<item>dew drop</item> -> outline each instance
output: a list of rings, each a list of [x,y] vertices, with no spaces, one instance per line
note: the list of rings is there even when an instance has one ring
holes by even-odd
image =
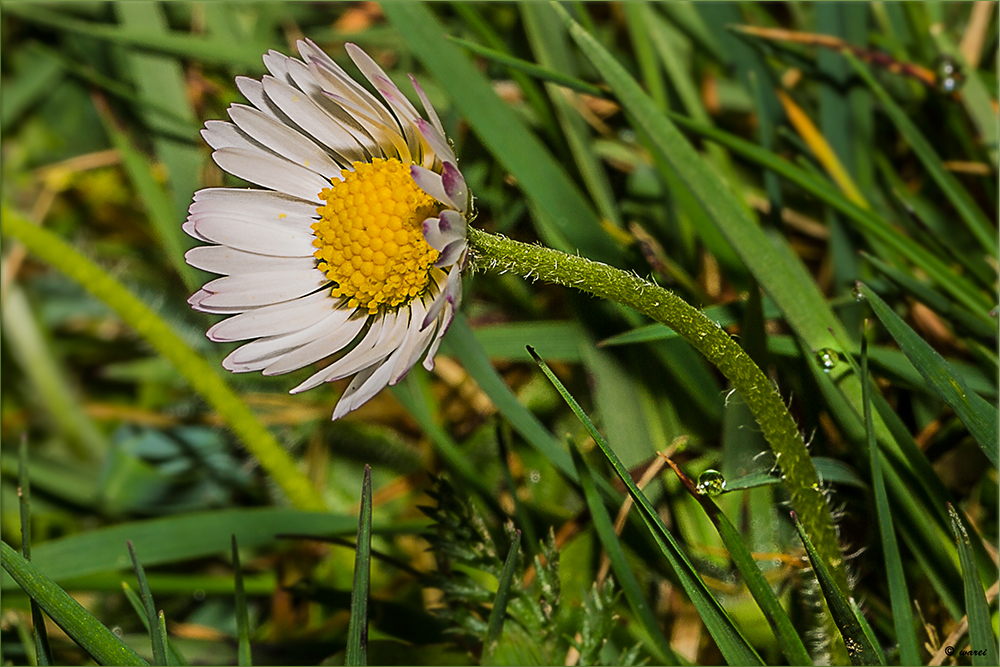
[[[936,86],[940,93],[953,93],[961,89],[965,82],[965,76],[959,64],[952,58],[946,55],[943,55],[937,59],[935,66],[935,72]]]
[[[204,599],[206,595],[204,590],[198,589],[192,592],[192,596],[195,600],[199,600],[199,601]]]
[[[709,469],[700,474],[697,481],[696,490],[699,494],[714,497],[719,495],[725,491],[726,487],[726,480],[722,473],[715,470]]]
[[[840,357],[839,353],[831,348],[824,348],[816,353],[816,360],[824,371],[828,373],[840,363]]]
[[[855,285],[852,289],[852,295],[856,301],[861,302],[865,300],[866,298],[861,290],[860,285]]]

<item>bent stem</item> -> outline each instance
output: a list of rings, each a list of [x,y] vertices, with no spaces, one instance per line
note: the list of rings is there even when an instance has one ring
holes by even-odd
[[[696,348],[722,372],[744,399],[773,451],[794,508],[804,529],[846,593],[848,589],[845,569],[831,515],[820,488],[819,479],[799,430],[775,387],[748,355],[726,332],[701,312],[674,294],[638,276],[604,264],[539,246],[521,243],[469,227],[468,236],[475,269],[509,271],[530,278],[573,288],[626,305],[670,327]]]

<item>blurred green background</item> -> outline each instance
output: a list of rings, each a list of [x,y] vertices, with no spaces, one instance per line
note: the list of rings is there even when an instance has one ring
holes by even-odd
[[[589,502],[572,477],[568,443],[585,451],[585,467],[617,484],[586,431],[524,350],[532,344],[591,417],[646,493],[706,584],[765,663],[788,661],[708,516],[656,452],[667,452],[692,478],[717,469],[731,489],[714,499],[736,527],[815,659],[828,656],[819,590],[787,512],[787,496],[772,478],[774,460],[747,409],[722,376],[685,342],[627,308],[510,274],[470,273],[462,309],[431,374],[417,366],[402,383],[336,423],[328,419],[346,380],[291,397],[287,391],[313,371],[278,377],[225,374],[225,381],[316,487],[329,513],[298,511],[241,446],[241,438],[156,346],[71,276],[72,257],[42,262],[8,232],[8,219],[28,220],[62,239],[132,292],[214,369],[233,346],[211,344],[203,333],[219,317],[193,312],[185,299],[211,276],[184,265],[182,252],[195,243],[180,230],[195,189],[239,183],[216,167],[197,130],[242,99],[232,79],[265,74],[260,56],[272,48],[293,56],[295,40],[310,37],[353,74],[343,43],[361,45],[410,96],[407,72],[418,77],[452,138],[479,212],[475,226],[603,261],[653,278],[722,324],[774,380],[808,442],[836,521],[856,600],[890,663],[905,664],[904,644],[926,665],[945,645],[977,649],[985,626],[996,643],[997,541],[996,397],[997,19],[994,3],[562,3],[566,9],[641,85],[658,111],[675,121],[759,227],[727,230],[698,203],[635,109],[614,96],[553,9],[546,3],[370,3],[6,2],[2,8],[3,299],[0,522],[4,543],[19,547],[18,443],[26,436],[30,458],[33,563],[148,660],[151,642],[121,583],[136,587],[125,542],[133,541],[176,652],[191,664],[236,664],[238,631],[229,535],[239,541],[256,664],[344,664],[363,466],[371,463],[374,489],[369,664],[518,664],[719,663],[724,655],[641,522],[633,515],[619,537],[644,613],[621,593],[621,574],[600,587],[603,551]],[[3,664],[35,664],[28,598],[3,574]],[[855,360],[866,335],[887,514],[878,512]],[[511,536],[508,524],[523,534],[500,647],[482,647]],[[56,663],[79,664],[88,656],[52,625],[49,636]],[[948,502],[963,516],[976,575],[956,548]],[[915,619],[902,638],[891,607],[901,579]],[[487,96],[472,96],[448,67],[471,62]],[[897,327],[857,295],[858,280],[882,298]],[[768,260],[732,241],[742,233],[768,240]],[[899,538],[899,558],[886,566],[884,527]],[[490,122],[495,103],[512,110],[510,126]]]

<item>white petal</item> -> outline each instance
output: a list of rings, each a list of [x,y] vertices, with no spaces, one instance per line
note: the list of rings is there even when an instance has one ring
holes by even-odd
[[[466,239],[467,229],[465,220],[458,212],[443,210],[438,218],[427,218],[423,223],[422,231],[426,241],[433,248],[441,253],[450,244],[458,240]]]
[[[411,176],[419,188],[438,201],[446,205],[454,208],[458,208],[456,202],[451,199],[446,192],[441,175],[437,173],[419,165],[411,165],[410,170]]]
[[[455,155],[444,136],[435,129],[432,125],[422,118],[418,118],[412,121],[414,125],[419,131],[421,135],[436,155],[443,162],[450,162],[453,164],[458,164]]]
[[[405,308],[396,311],[391,311],[375,321],[369,331],[356,347],[343,357],[294,388],[290,393],[300,393],[323,383],[350,376],[391,354],[399,345],[405,336],[409,320],[409,309]]]
[[[291,300],[309,294],[330,282],[324,273],[315,268],[304,271],[284,271],[260,274],[241,274],[220,278],[207,283],[203,289],[214,294],[200,301],[203,305],[214,306],[241,306],[247,309]]]
[[[205,129],[200,131],[201,136],[213,149],[230,148],[237,148],[258,149],[259,147],[239,131],[233,124],[224,121],[210,120],[205,122]]]
[[[282,156],[321,175],[328,180],[334,178],[342,181],[341,166],[335,163],[327,153],[309,139],[281,122],[255,109],[242,105],[232,105],[228,111],[230,116],[240,129],[265,146]]]
[[[455,204],[455,208],[464,214],[468,206],[468,192],[465,180],[461,173],[455,165],[450,162],[443,162],[441,177],[444,189],[450,200]]]
[[[287,303],[281,303],[254,309],[224,320],[211,327],[206,334],[209,339],[218,342],[228,342],[273,336],[300,331],[314,325],[328,316],[336,307],[338,300],[330,296],[326,289]]]
[[[289,61],[293,61],[293,59],[273,49],[263,56],[263,61],[268,70],[276,79],[287,82],[291,82],[287,70]]]
[[[312,257],[316,250],[313,244],[315,237],[311,232],[297,231],[290,227],[285,228],[275,225],[218,216],[203,216],[193,220],[195,229],[200,235],[216,243],[253,253],[287,257]]]
[[[375,365],[357,374],[347,388],[335,408],[331,419],[336,420],[357,408],[385,386],[385,382],[382,382],[382,377],[374,378],[375,373],[386,365]],[[360,396],[364,399],[360,401],[355,400],[361,391],[365,392]]]
[[[353,319],[349,319],[335,329],[328,331],[321,336],[275,359],[262,370],[263,374],[268,376],[286,373],[306,366],[338,352],[350,344],[362,329],[369,318],[365,317],[357,317]],[[297,393],[303,389],[295,388],[289,393]],[[317,382],[315,386],[322,382]]]
[[[243,252],[227,246],[214,245],[212,246],[201,246],[190,249],[185,255],[185,259],[189,265],[209,272],[226,275],[247,273],[299,270],[307,270],[315,267],[317,261],[312,257],[279,257]]]
[[[259,339],[239,347],[223,360],[223,367],[234,372],[259,371],[266,367],[282,356],[316,340],[327,338],[334,351],[350,343],[365,322],[366,318],[350,319],[356,310],[352,309],[335,309],[322,319],[309,327],[296,332]],[[345,339],[339,348],[334,347],[340,339]]]
[[[427,347],[434,333],[433,327],[421,330],[420,325],[426,314],[426,305],[419,300],[413,303],[411,307],[413,311],[406,340],[400,347],[399,353],[395,354],[389,381],[389,385],[395,385],[406,375]]]
[[[298,43],[300,54],[311,69],[314,64],[325,74],[320,79],[324,85],[324,89],[330,92],[338,93],[380,119],[382,123],[399,128],[396,121],[382,103],[351,77],[331,58],[310,40]],[[304,52],[303,46],[307,47]]]
[[[214,152],[212,158],[224,170],[238,177],[261,186],[307,200],[319,203],[319,193],[331,184],[313,171],[281,158],[259,151],[235,148],[224,148]]]
[[[351,133],[329,114],[318,106],[307,94],[291,86],[270,77],[264,77],[263,83],[266,96],[287,116],[315,139],[349,162],[366,161],[367,156],[361,146]]]
[[[228,315],[240,313],[246,310],[246,308],[240,307],[224,307],[218,306],[202,305],[202,301],[214,295],[212,293],[202,289],[190,296],[187,301],[194,309],[203,312],[215,314],[223,314]]]
[[[260,81],[243,76],[238,76],[235,80],[237,87],[246,99],[255,107],[259,110],[271,116],[275,116],[275,109],[272,103],[268,101],[264,93],[262,84]]]
[[[198,233],[194,226],[194,222],[190,219],[182,224],[182,228],[185,233],[194,238],[201,241],[206,242],[211,242],[211,240]]]
[[[411,73],[408,76],[431,122],[438,131],[443,135],[445,134],[443,127],[436,112],[416,78]]]
[[[315,203],[272,191],[237,188],[209,188],[195,192],[194,203],[189,209],[189,213],[217,213],[232,216],[244,217],[261,222],[277,222],[283,224],[295,222],[309,226],[319,217]]]
[[[465,239],[460,239],[450,243],[442,250],[440,255],[434,266],[438,268],[446,267],[455,264],[467,247]]]

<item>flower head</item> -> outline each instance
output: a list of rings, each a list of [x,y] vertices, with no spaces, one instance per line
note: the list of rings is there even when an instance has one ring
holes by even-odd
[[[207,244],[188,251],[188,264],[225,276],[209,282],[188,300],[196,310],[231,316],[207,330],[209,339],[222,342],[250,340],[225,358],[222,366],[233,372],[261,371],[265,376],[290,372],[332,356],[332,362],[290,391],[295,394],[327,382],[354,376],[333,412],[334,420],[355,409],[386,386],[399,382],[425,351],[424,366],[429,369],[461,299],[461,271],[467,259],[466,227],[471,198],[437,114],[416,80],[410,77],[428,119],[424,119],[367,53],[350,43],[346,48],[351,58],[385,101],[385,105],[354,80],[312,41],[298,41],[300,60],[272,51],[263,57],[270,74],[259,81],[238,76],[236,85],[253,106],[234,104],[227,110],[232,122],[208,121],[201,135],[214,150],[213,159],[222,169],[265,189],[211,188],[196,192],[184,230]]]

